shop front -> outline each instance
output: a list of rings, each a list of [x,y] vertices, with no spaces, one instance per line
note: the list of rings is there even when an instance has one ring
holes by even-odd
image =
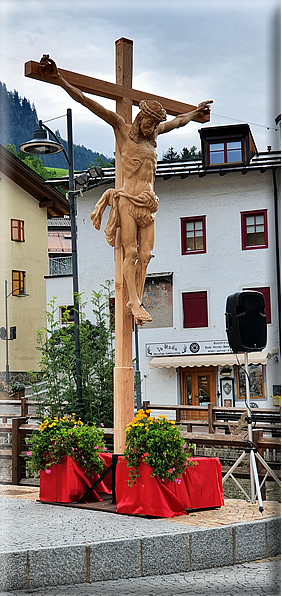
[[[173,344],[147,344],[147,355],[152,356],[150,363],[150,369],[174,368],[177,374],[179,388],[177,402],[181,404],[201,407],[206,406],[211,402],[220,407],[243,407],[246,393],[246,376],[244,370],[245,355],[243,353],[237,354],[232,353],[227,342],[199,342],[197,353],[191,354],[191,349],[191,345],[177,342]],[[259,403],[266,400],[266,372],[267,358],[265,352],[253,352],[248,354],[248,362],[251,398],[255,406],[262,407]],[[206,413],[196,409],[189,412],[189,418],[202,419],[206,418]],[[195,350],[195,341],[192,349]],[[221,349],[217,354],[216,349]]]

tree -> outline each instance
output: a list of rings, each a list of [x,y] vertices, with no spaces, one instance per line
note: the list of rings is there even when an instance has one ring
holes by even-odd
[[[180,159],[180,157],[178,153],[174,151],[173,147],[171,147],[164,153],[163,154],[162,161],[165,162],[172,162],[179,161]]]
[[[34,155],[24,153],[16,149],[15,145],[8,144],[6,147],[9,151],[39,175],[45,180],[53,176],[53,177],[57,176],[55,170],[51,172],[45,168],[41,159]]]
[[[198,153],[197,148],[194,144],[188,151],[187,147],[183,147],[183,148],[180,155],[180,160],[183,161],[193,161],[201,159],[201,152],[199,152]]]
[[[92,293],[93,313],[96,321],[94,325],[85,317],[84,309],[85,305],[80,301],[80,319],[79,332],[81,352],[81,366],[82,398],[84,409],[84,422],[102,424],[109,427],[113,427],[113,402],[114,336],[109,323],[109,304],[112,293],[111,282],[107,281],[101,287],[101,291]],[[47,316],[47,327],[37,331],[37,349],[41,352],[40,365],[40,380],[45,383],[46,391],[43,397],[37,391],[36,386],[37,376],[35,372],[30,373],[34,389],[37,394],[37,415],[42,419],[48,415],[60,417],[75,412],[76,396],[76,385],[74,324],[69,322],[70,311],[65,310],[63,324],[57,320],[56,313],[58,309],[55,305],[56,297],[50,301]]]

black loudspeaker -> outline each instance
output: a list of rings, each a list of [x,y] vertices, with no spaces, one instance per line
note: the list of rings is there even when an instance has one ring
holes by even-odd
[[[267,340],[267,331],[265,309],[264,296],[260,292],[252,291],[243,291],[228,296],[226,304],[226,329],[229,345],[233,352],[247,352],[260,351],[266,346]]]

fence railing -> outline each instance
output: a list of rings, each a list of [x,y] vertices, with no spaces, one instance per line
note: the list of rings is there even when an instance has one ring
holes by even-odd
[[[67,256],[63,257],[49,258],[49,276],[66,275],[72,275],[73,271],[72,258],[72,256]]]
[[[241,430],[247,429],[247,421],[244,420],[245,416],[250,414],[246,408],[229,407],[227,408],[215,406],[212,402],[205,406],[172,405],[164,404],[152,404],[148,401],[143,401],[143,409],[151,409],[153,414],[157,411],[169,411],[175,418],[176,423],[181,424],[187,432],[192,432],[193,429],[201,427],[206,428],[209,434],[215,434],[219,429],[223,429],[226,435],[232,434],[232,430],[237,429],[240,421]],[[281,416],[279,410],[272,409],[256,408],[252,413],[252,420],[255,427],[261,429],[263,433],[275,437],[281,436]]]

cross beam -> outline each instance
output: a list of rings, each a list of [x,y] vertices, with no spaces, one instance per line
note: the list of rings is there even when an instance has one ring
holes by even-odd
[[[158,101],[166,110],[168,114],[174,116],[194,110],[196,106],[149,93],[148,92],[136,90],[122,85],[98,79],[59,68],[59,71],[68,82],[83,92],[111,99],[117,101],[124,98],[131,100],[132,104],[138,106],[141,100],[145,98]],[[25,76],[31,78],[46,82],[40,73],[39,62],[33,61],[28,61],[25,65]],[[202,118],[196,118],[195,121],[201,123],[209,122],[210,118],[208,114]]]

